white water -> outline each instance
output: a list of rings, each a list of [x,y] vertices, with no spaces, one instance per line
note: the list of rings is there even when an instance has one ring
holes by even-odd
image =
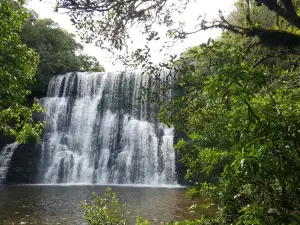
[[[157,108],[152,102],[138,100],[144,85],[149,91],[152,87],[147,77],[137,73],[79,73],[75,74],[69,74],[52,78],[49,85],[47,98],[42,99],[42,104],[47,108],[46,117],[46,129],[42,144],[42,153],[41,170],[42,183],[73,183],[122,184],[171,185],[176,184],[175,165],[175,153],[173,149],[173,130],[158,122],[156,118]]]
[[[5,182],[7,172],[9,168],[11,159],[15,150],[17,149],[20,144],[17,142],[13,142],[15,143],[8,144],[5,146],[3,148],[0,152],[0,183]]]

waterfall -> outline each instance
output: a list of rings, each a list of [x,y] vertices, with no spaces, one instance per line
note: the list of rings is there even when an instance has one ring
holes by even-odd
[[[6,179],[6,175],[9,168],[11,159],[14,152],[18,147],[20,144],[17,142],[13,142],[15,143],[8,144],[4,146],[0,153],[0,183],[4,183]]]
[[[176,184],[175,161],[175,153],[173,149],[173,129],[166,126],[158,121],[157,117],[158,107],[150,101],[141,99],[141,93],[144,87],[150,92],[153,88],[150,78],[140,73],[131,72],[115,73],[83,73],[72,73],[54,77],[50,80],[47,97],[41,100],[42,105],[46,108],[46,119],[45,133],[41,145],[42,151],[41,166],[40,170],[43,183],[88,183],[111,184],[147,184],[151,185]]]

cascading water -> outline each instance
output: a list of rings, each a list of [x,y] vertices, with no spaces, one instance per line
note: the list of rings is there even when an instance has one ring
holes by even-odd
[[[6,179],[6,175],[9,168],[11,159],[14,152],[18,147],[20,144],[17,142],[13,142],[15,143],[8,144],[5,146],[3,148],[0,152],[0,183],[4,183]]]
[[[97,183],[106,184],[110,183],[123,184],[147,184],[151,185],[170,184],[176,184],[175,161],[175,153],[173,149],[173,130],[162,124],[156,119],[157,107],[149,101],[142,101],[140,97],[143,86],[152,90],[151,82],[147,76],[132,72],[124,73],[72,73],[51,78],[48,89],[48,97],[41,100],[43,106],[47,107],[45,134],[42,143],[41,175],[43,183]]]

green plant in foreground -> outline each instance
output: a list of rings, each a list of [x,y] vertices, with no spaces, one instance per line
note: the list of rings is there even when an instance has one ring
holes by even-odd
[[[85,202],[82,203],[82,208],[84,212],[84,218],[88,223],[92,225],[109,224],[123,225],[127,224],[127,220],[125,219],[123,207],[124,209],[124,207],[120,202],[118,198],[116,193],[112,192],[112,188],[107,188],[104,195],[104,198],[101,198],[98,194],[94,192],[93,195],[95,199],[89,203]]]
[[[88,203],[86,201],[82,203],[82,209],[84,213],[83,218],[91,225],[128,225],[129,221],[125,217],[125,207],[120,202],[116,193],[111,191],[113,190],[109,186],[105,192],[104,197],[99,196],[97,193],[93,193],[94,200]],[[164,222],[165,225],[189,225],[204,224],[208,223],[201,223],[201,220],[190,221],[189,219],[184,221],[176,222],[177,221]],[[136,219],[136,225],[151,225],[150,221],[142,219],[137,212]]]

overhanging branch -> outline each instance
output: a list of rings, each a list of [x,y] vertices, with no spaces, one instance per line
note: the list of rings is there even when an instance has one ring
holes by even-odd
[[[281,1],[283,6],[279,5],[279,2],[276,0],[256,0],[257,4],[260,5],[264,5],[270,10],[274,12],[278,15],[282,17],[287,20],[290,24],[300,29],[300,17],[298,16],[293,3],[292,0],[283,0]]]

